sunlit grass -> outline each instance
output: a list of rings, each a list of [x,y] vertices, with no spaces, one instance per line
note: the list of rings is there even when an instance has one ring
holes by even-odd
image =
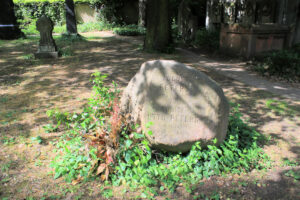
[[[77,24],[77,29],[79,33],[85,32],[96,31],[112,30],[112,29],[114,26],[110,24],[105,23],[100,21],[101,22],[90,22],[81,24]],[[22,30],[23,31],[25,35],[38,35],[39,33],[36,28],[36,26],[34,22],[30,24],[25,26]],[[59,26],[61,25],[56,25],[55,27],[54,25],[53,33],[66,33],[66,25]]]
[[[274,112],[281,115],[295,115],[296,111],[289,107],[287,102],[283,101],[274,100],[272,99],[268,99],[266,102],[266,107],[273,111]]]

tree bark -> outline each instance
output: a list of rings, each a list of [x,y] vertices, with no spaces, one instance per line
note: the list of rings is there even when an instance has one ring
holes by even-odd
[[[295,30],[294,37],[292,43],[292,45],[294,45],[298,43],[300,43],[300,2],[298,2],[297,11],[297,16],[295,26]]]
[[[24,36],[24,35],[19,28],[16,19],[14,12],[14,4],[12,0],[1,0],[0,3],[0,39],[16,39],[21,37]]]
[[[65,0],[66,17],[66,22],[67,30],[68,34],[77,34],[77,29],[76,18],[74,8],[74,4],[73,0]]]
[[[206,21],[205,25],[207,30],[215,30],[215,29],[212,18],[213,18],[213,2],[216,0],[207,0],[206,3]]]
[[[148,0],[147,3],[146,8],[147,22],[146,20],[147,26],[147,30],[145,39],[144,44],[144,49],[150,51],[163,51],[167,50],[171,42],[171,21],[169,13],[169,0]]]
[[[145,26],[146,12],[146,0],[139,0],[139,17],[138,24],[141,26]]]

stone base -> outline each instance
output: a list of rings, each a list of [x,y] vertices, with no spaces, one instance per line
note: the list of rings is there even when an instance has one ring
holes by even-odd
[[[58,58],[58,52],[38,52],[40,53],[36,53],[34,54],[36,59],[40,59],[51,58]]]
[[[253,24],[248,26],[244,26],[240,24],[230,24],[232,25],[225,24],[221,24],[220,43],[220,49],[223,53],[228,54],[235,56],[235,55],[246,57],[247,59],[252,57],[261,55],[266,52],[275,50],[279,50],[283,49],[287,47],[288,41],[288,36],[290,31],[289,27],[285,25],[271,24]]]

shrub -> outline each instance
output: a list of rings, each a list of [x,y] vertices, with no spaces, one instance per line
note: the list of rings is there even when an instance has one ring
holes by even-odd
[[[66,19],[65,18],[65,0],[14,0],[15,6],[15,10],[16,16],[22,28],[24,28],[30,24],[33,24],[35,19],[36,21],[40,16],[45,15],[51,18],[53,22],[57,25],[61,25],[65,23]],[[107,23],[105,24],[111,23],[116,24],[114,23],[120,24],[122,21],[121,16],[118,15],[118,11],[125,3],[121,0],[74,0],[74,3],[77,4],[84,3],[96,9],[97,14],[97,18],[101,21]]]
[[[128,36],[132,36],[145,35],[146,31],[147,30],[143,27],[141,27],[137,25],[131,24],[133,25],[128,25],[115,28],[113,30],[114,33],[119,35]]]
[[[103,80],[107,77],[98,72],[91,75],[94,77],[92,81],[94,85],[93,88],[94,96],[89,99],[88,106],[83,109],[82,113],[75,113],[71,114],[66,112],[61,113],[56,110],[47,112],[48,116],[54,120],[56,125],[47,125],[49,126],[44,128],[49,132],[48,127],[54,127],[54,130],[61,126],[65,129],[65,133],[56,144],[57,150],[59,153],[51,164],[51,165],[55,170],[55,178],[62,176],[64,176],[66,181],[71,182],[72,180],[76,182],[85,179],[92,173],[94,169],[102,165],[98,165],[100,160],[107,161],[105,158],[111,159],[106,153],[109,152],[101,148],[103,143],[105,148],[110,146],[106,145],[104,136],[109,136],[105,133],[111,133],[108,138],[112,142],[114,140],[116,132],[115,127],[119,122],[116,122],[119,118],[114,117],[112,121],[108,115],[116,110],[117,105],[113,104],[117,102],[119,91],[115,83],[113,88],[104,86]],[[88,148],[86,148],[86,143],[90,144]],[[105,166],[106,172],[109,166]],[[98,168],[98,175],[101,173]]]
[[[299,45],[292,48],[288,50],[282,50],[274,52],[268,54],[264,57],[262,62],[258,64],[255,68],[256,71],[258,71],[263,74],[269,73],[271,75],[277,76],[286,79],[296,79],[300,80],[300,50]]]
[[[88,22],[90,23],[77,24],[77,29],[79,33],[92,31],[96,31],[111,30],[113,27],[113,25],[102,22]],[[39,33],[36,29],[35,20],[33,20],[32,23],[29,24],[24,27],[23,27],[22,31],[27,35],[32,34],[39,34]],[[53,31],[55,33],[66,33],[66,27],[65,25],[59,26],[61,25],[55,25]]]
[[[65,176],[66,180],[76,183],[90,176],[101,175],[101,180],[109,180],[115,186],[125,184],[129,187],[142,189],[142,196],[156,195],[159,190],[167,190],[172,193],[181,182],[189,192],[191,186],[206,177],[228,173],[236,173],[247,172],[253,169],[259,169],[266,168],[270,164],[269,159],[260,147],[264,139],[264,137],[246,124],[241,120],[241,115],[236,105],[231,110],[227,136],[224,142],[220,146],[210,145],[206,148],[201,148],[200,143],[194,144],[190,152],[186,154],[177,153],[169,153],[151,149],[145,134],[152,134],[151,130],[145,133],[138,133],[134,131],[139,126],[133,127],[129,127],[119,115],[118,98],[118,90],[115,84],[113,88],[104,86],[104,81],[105,76],[95,72],[93,83],[94,96],[89,101],[89,105],[84,109],[82,113],[73,114],[53,112],[48,112],[57,121],[57,125],[63,125],[62,121],[65,121],[66,134],[64,134],[56,145],[59,153],[51,165],[55,170],[55,178]],[[147,127],[151,127],[151,122],[148,122]],[[85,146],[89,143],[89,149]],[[218,141],[214,140],[215,145]]]
[[[219,146],[210,145],[206,148],[201,148],[200,143],[196,143],[188,154],[177,154],[155,151],[150,149],[149,143],[145,138],[144,134],[133,133],[133,137],[126,135],[122,135],[120,141],[120,147],[115,165],[115,173],[111,175],[113,184],[118,185],[123,183],[127,183],[132,187],[136,187],[136,185],[145,186],[149,188],[153,187],[150,192],[155,194],[158,185],[172,192],[180,182],[185,184],[187,189],[189,185],[197,183],[203,178],[207,178],[214,175],[219,175],[227,173],[237,173],[246,172],[255,169],[260,169],[265,168],[268,164],[268,158],[259,146],[264,138],[261,134],[252,129],[241,120],[241,115],[238,110],[238,107],[234,107],[231,111],[227,136],[224,142]]]
[[[300,57],[299,53],[286,50],[282,50],[282,51],[275,52],[270,55],[266,60],[266,64],[268,65],[267,71],[272,75],[282,76],[287,78],[290,77],[299,77],[300,75]]]
[[[51,2],[45,1],[38,1],[32,2],[34,1],[20,2],[22,1],[15,3],[15,11],[17,19],[21,26],[22,27],[26,26],[29,24],[33,24],[37,19],[43,15],[50,17],[52,21],[56,24],[61,25],[65,22],[65,8],[64,1],[55,1]]]
[[[195,39],[194,43],[196,46],[203,47],[210,49],[211,50],[220,48],[219,47],[219,32],[217,31],[209,31],[204,28],[202,29],[201,29],[196,32]]]

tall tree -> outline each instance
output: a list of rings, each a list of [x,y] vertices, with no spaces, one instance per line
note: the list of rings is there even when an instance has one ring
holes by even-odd
[[[169,11],[169,0],[147,0],[146,9],[146,26],[147,28],[146,35],[144,43],[144,48],[145,50],[154,51],[152,50],[159,51],[163,51],[167,49],[171,42],[171,21]]]
[[[74,4],[73,0],[65,0],[66,17],[66,22],[67,30],[68,34],[77,34],[77,28],[75,12],[74,8]]]
[[[18,26],[14,12],[14,4],[12,0],[0,0],[0,39],[15,39],[19,38],[23,36],[23,34],[20,30]]]
[[[295,29],[294,37],[292,42],[294,42],[291,44],[295,44],[300,43],[300,3],[298,0],[297,12],[297,16],[296,20]]]

